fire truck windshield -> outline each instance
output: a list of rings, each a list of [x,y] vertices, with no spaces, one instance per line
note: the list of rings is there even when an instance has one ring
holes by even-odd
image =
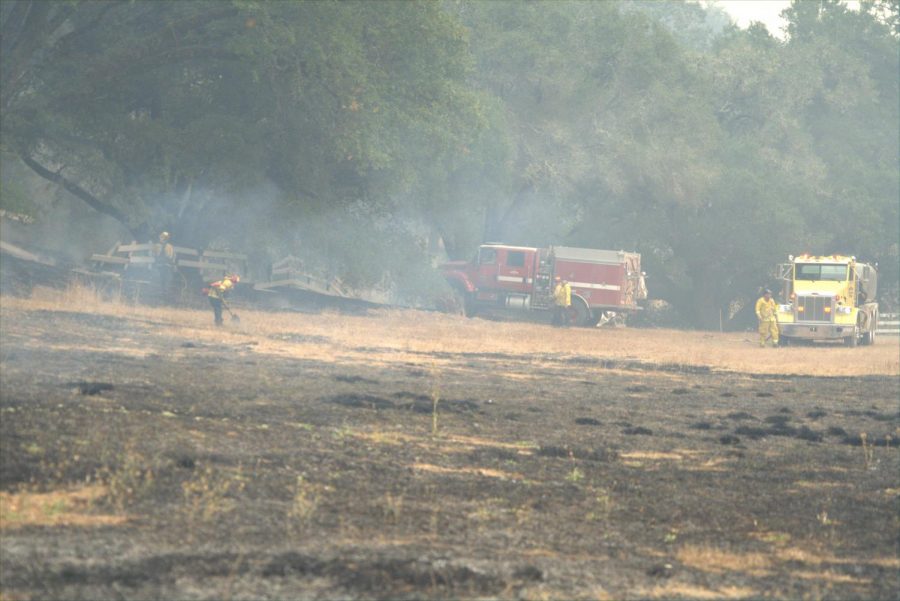
[[[797,264],[795,268],[795,279],[800,280],[815,281],[819,280],[834,281],[846,281],[848,274],[848,266],[844,264]]]

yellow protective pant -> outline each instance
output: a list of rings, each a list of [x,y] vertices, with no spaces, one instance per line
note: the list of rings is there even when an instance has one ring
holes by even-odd
[[[767,339],[771,337],[773,344],[777,346],[779,338],[779,332],[777,322],[773,320],[774,321],[759,321],[760,346],[764,347]]]

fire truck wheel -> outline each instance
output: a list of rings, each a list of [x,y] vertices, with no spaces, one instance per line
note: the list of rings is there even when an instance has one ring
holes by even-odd
[[[582,327],[590,325],[591,317],[591,312],[585,299],[577,295],[572,294],[571,319],[572,325]]]
[[[858,337],[855,333],[850,336],[843,339],[845,346],[850,347],[856,347],[858,344]]]
[[[878,314],[877,310],[873,312],[871,320],[868,325],[870,329],[864,333],[863,338],[863,345],[874,345],[876,340],[876,332],[878,320]]]
[[[472,317],[475,313],[471,301],[468,296],[464,291],[454,287],[452,293],[444,298],[438,299],[437,305],[440,310],[447,313],[468,317]]]
[[[876,332],[873,330],[863,333],[863,339],[862,341],[864,345],[874,345],[876,338]]]

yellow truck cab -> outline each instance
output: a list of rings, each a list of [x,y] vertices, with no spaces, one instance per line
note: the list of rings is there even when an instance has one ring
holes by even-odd
[[[841,340],[848,346],[855,346],[859,343],[874,344],[878,315],[877,303],[875,299],[877,276],[874,266],[856,261],[855,257],[839,255],[822,256],[803,255],[789,258],[790,262],[781,266],[781,275],[783,283],[783,297],[788,302],[779,305],[777,315],[782,342],[787,345],[796,340]]]

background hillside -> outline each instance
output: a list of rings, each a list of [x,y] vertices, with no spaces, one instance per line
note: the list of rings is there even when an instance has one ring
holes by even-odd
[[[422,298],[441,285],[430,268],[437,257],[468,258],[483,240],[533,245],[562,244],[641,251],[652,296],[672,302],[686,322],[699,327],[718,325],[719,313],[754,296],[776,263],[798,252],[853,254],[880,263],[882,302],[896,302],[900,229],[898,1],[863,2],[858,12],[833,1],[796,1],[786,12],[788,35],[782,42],[759,25],[737,30],[719,8],[679,2],[421,2],[264,3],[244,0],[205,2],[52,2],[20,0],[0,3],[0,110],[2,114],[2,208],[33,215],[45,243],[82,245],[89,254],[125,237],[144,240],[167,228],[181,245],[241,250],[261,262],[293,253],[354,285],[388,287],[400,298]]]

